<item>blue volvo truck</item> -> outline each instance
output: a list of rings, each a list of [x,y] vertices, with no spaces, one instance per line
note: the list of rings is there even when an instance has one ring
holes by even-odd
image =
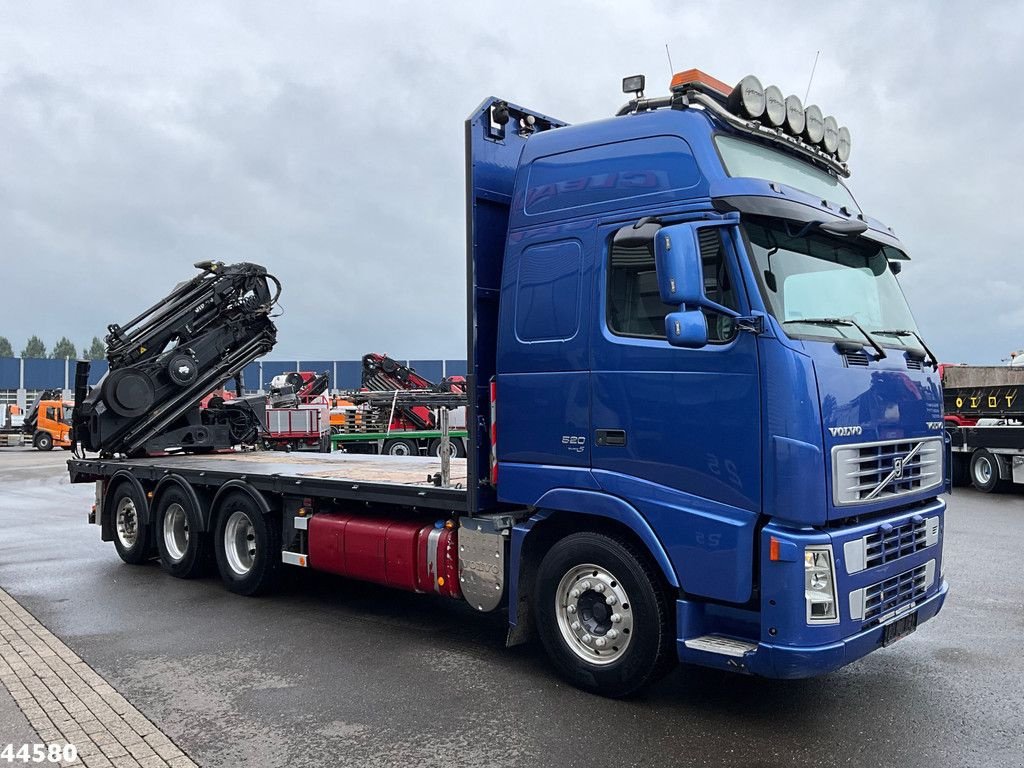
[[[97,483],[91,519],[129,564],[157,558],[171,576],[194,577],[211,553],[229,590],[249,595],[267,590],[281,564],[316,569],[399,588],[466,600],[477,611],[508,610],[509,645],[539,638],[558,673],[585,690],[621,697],[641,689],[679,661],[777,679],[824,675],[904,637],[939,611],[947,593],[941,553],[949,461],[936,360],[919,334],[896,278],[908,256],[891,229],[866,214],[846,185],[851,135],[834,120],[750,76],[732,88],[695,69],[675,76],[668,96],[644,98],[642,77],[623,81],[632,99],[610,118],[575,126],[499,99],[487,99],[466,122],[469,456],[463,459],[322,455],[301,458],[246,452],[71,459],[72,481]]]

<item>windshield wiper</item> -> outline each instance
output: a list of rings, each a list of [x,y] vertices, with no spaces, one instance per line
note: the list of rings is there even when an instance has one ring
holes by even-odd
[[[927,358],[930,358],[930,363],[934,369],[939,365],[938,360],[934,353],[927,346],[920,335],[915,331],[908,329],[892,329],[890,330],[877,330],[873,333],[880,335],[893,336],[898,338],[909,337],[916,339]]]
[[[875,340],[872,335],[865,330],[860,324],[853,320],[848,318],[803,318],[783,321],[783,325],[800,323],[813,325],[832,326],[840,326],[853,327],[861,333],[865,340],[869,343],[876,353],[876,361],[886,358],[887,356],[884,350]]]

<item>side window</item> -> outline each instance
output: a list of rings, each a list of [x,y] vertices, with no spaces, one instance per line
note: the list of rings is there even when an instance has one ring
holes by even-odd
[[[665,338],[664,317],[677,308],[661,302],[655,267],[653,244],[638,246],[613,245],[610,256],[607,316],[608,327],[616,334],[649,338]],[[738,311],[736,291],[726,264],[720,228],[706,228],[699,232],[705,294],[712,301]],[[736,334],[735,322],[730,317],[705,309],[709,343],[721,343],[731,340]]]

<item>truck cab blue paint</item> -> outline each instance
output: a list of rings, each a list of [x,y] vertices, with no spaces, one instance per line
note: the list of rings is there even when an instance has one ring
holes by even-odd
[[[745,216],[782,211],[794,221],[862,219],[869,227],[865,237],[899,248],[893,232],[849,202],[847,208],[772,180],[728,176],[714,138],[731,130],[700,109],[662,109],[570,127],[539,115],[544,130],[517,132],[512,121],[497,139],[488,101],[467,122],[469,208],[471,425],[477,461],[470,461],[471,509],[482,511],[507,506],[541,510],[514,529],[508,588],[515,599],[522,546],[537,521],[557,510],[624,521],[648,548],[669,582],[683,591],[677,611],[680,658],[772,676],[803,676],[836,667],[877,646],[882,628],[860,628],[841,604],[839,622],[830,626],[810,625],[805,612],[803,556],[769,563],[766,547],[771,535],[796,553],[812,542],[840,548],[851,538],[903,520],[924,504],[941,519],[945,508],[935,488],[845,508],[833,503],[832,449],[851,442],[926,438],[942,412],[937,377],[899,352],[855,369],[831,340],[789,337],[764,304],[761,279],[740,226]],[[721,255],[738,314],[764,320],[760,332],[741,330],[698,349],[672,348],[665,339],[619,333],[610,319],[609,275],[614,233],[650,215],[666,225],[698,220],[719,224]],[[738,663],[685,645],[697,632],[725,634],[756,643],[758,651]],[[918,566],[918,556],[838,580],[843,591],[875,584]],[[487,482],[490,381],[497,389],[497,485]],[[918,608],[921,621],[938,611],[947,589],[938,576]],[[599,441],[608,432],[619,436],[615,442]],[[514,117],[527,111],[510,105]]]

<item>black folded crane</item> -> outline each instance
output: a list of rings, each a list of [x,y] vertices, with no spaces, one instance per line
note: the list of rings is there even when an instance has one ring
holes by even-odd
[[[176,286],[170,294],[123,325],[109,325],[106,339],[108,371],[90,392],[88,385],[89,362],[77,363],[72,439],[76,445],[103,455],[141,456],[176,450],[195,452],[215,450],[255,442],[265,427],[265,399],[242,397],[241,371],[246,365],[269,352],[276,342],[276,328],[270,316],[280,294],[280,282],[260,265],[245,263],[227,265],[212,260],[195,264],[202,273]],[[200,400],[221,386],[234,377],[240,399],[213,398],[206,408],[200,408]]]

